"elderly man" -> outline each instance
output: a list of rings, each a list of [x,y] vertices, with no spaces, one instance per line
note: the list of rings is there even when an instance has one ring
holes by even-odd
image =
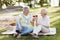
[[[37,20],[36,25],[34,28],[33,32],[30,34],[35,38],[39,38],[38,35],[40,31],[44,33],[50,32],[49,31],[50,23],[50,19],[47,15],[47,10],[46,9],[42,9],[41,12],[41,16],[38,17],[38,21],[36,17],[35,19]]]
[[[32,25],[30,25],[32,17],[29,13],[29,8],[28,7],[24,7],[23,9],[23,13],[18,16],[17,21],[16,33],[17,32],[15,35],[15,37],[20,38],[18,37],[22,37],[20,36],[28,33],[29,33],[33,30],[32,27]]]

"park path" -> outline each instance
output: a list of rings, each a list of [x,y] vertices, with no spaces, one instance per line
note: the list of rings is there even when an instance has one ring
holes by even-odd
[[[13,11],[13,10],[7,10],[2,12],[2,11],[0,11],[1,13],[3,13],[3,14],[0,14],[0,27],[2,26],[2,27],[4,26],[5,27],[6,26],[5,24],[7,23],[7,24],[11,22],[13,22],[16,21],[14,20],[16,17],[12,15],[16,15],[22,13],[22,11],[17,11],[15,10]],[[43,9],[43,8],[38,8],[33,10],[33,9],[30,10],[31,13],[32,13],[33,16],[34,14],[39,14],[40,13],[41,9]],[[60,8],[47,8],[47,9],[50,14],[51,12],[56,12],[57,11],[60,10]],[[3,18],[7,18],[7,20],[9,21],[9,20],[12,20],[10,22],[6,22],[6,19]],[[1,20],[3,20],[1,21]],[[12,16],[13,16],[13,17]],[[4,21],[5,20],[5,21]],[[14,20],[14,21],[13,21]],[[3,21],[3,22],[2,21]],[[5,25],[5,26],[4,25]]]
[[[1,16],[8,16],[9,15],[11,16],[11,15],[14,15],[14,14],[19,14],[23,12],[18,10],[18,9],[10,9],[10,10],[0,11],[1,14],[0,14]],[[53,7],[51,8],[51,7],[50,8],[44,8],[47,9],[50,14],[50,12],[54,12],[60,10],[60,8],[59,7],[55,8]],[[40,13],[41,9],[43,9],[43,8],[36,8],[35,10],[30,10],[32,14],[37,14]],[[3,14],[2,13],[3,13]],[[2,15],[1,14],[2,14]]]

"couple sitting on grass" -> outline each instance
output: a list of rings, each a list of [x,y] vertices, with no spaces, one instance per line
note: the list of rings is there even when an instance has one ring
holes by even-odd
[[[40,37],[38,35],[41,31],[43,34],[49,32],[50,30],[49,31],[50,25],[50,20],[48,16],[47,17],[47,13],[46,9],[42,9],[41,11],[41,15],[40,16],[36,15],[32,16],[33,15],[29,14],[29,8],[28,7],[24,7],[23,9],[23,13],[18,16],[17,18],[16,29],[16,34],[15,32],[14,37],[18,38],[22,36],[21,35],[29,34],[33,36],[31,37],[38,38]]]

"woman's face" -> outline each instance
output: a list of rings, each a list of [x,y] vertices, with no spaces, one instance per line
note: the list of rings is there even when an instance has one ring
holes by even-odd
[[[42,12],[41,11],[41,16],[44,17],[46,16],[46,13]]]

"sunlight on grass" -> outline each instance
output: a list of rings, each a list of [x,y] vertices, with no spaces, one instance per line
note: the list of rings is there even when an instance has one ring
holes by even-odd
[[[58,16],[53,18],[52,17],[51,22],[52,22],[56,20],[60,19],[60,16]]]
[[[2,39],[6,36],[1,36],[0,39]]]
[[[10,38],[9,37],[8,35],[3,35],[1,36],[0,34],[0,39],[6,38]]]

